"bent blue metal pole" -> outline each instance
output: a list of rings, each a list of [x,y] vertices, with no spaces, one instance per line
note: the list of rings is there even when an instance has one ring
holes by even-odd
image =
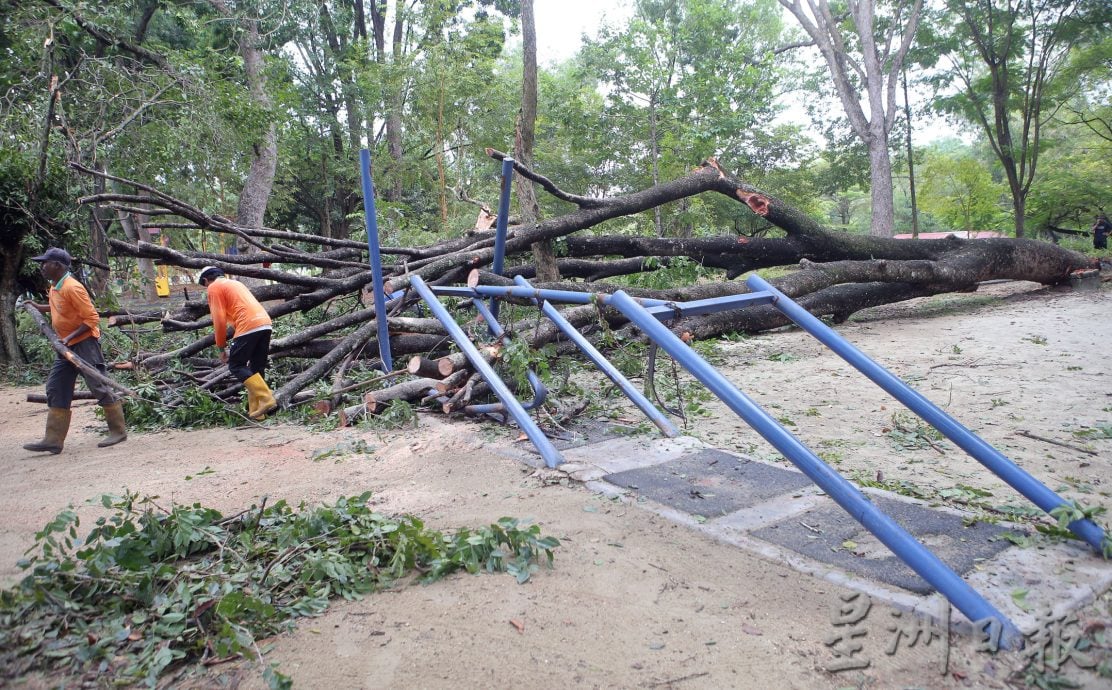
[[[1001,641],[1008,648],[1018,647],[1023,636],[1012,622],[988,602],[974,589],[897,523],[881,511],[854,486],[825,463],[777,422],[763,409],[739,390],[666,327],[621,290],[612,296],[611,305],[618,309],[650,338],[673,357],[765,439],[801,470],[855,519],[873,534],[897,556],[950,601],[972,622],[986,624],[992,619],[999,621],[1002,631]]]
[[[529,288],[517,286],[488,286],[480,285],[474,287],[452,286],[433,286],[432,290],[438,295],[469,298],[478,295],[487,296],[510,297],[529,299],[543,299],[554,302],[578,304],[590,304],[596,302],[605,302],[609,295],[598,293]],[[642,305],[656,307],[676,304],[665,300],[642,298],[633,298]]]
[[[546,289],[526,288],[518,282],[518,286],[499,286],[479,285],[474,287],[454,286],[433,286],[432,289],[436,295],[466,298],[481,296],[525,299],[574,304],[609,303],[609,294]],[[744,307],[771,303],[774,297],[761,291],[701,300],[679,302],[649,298],[630,298],[647,308],[659,319],[667,320],[675,316],[690,316],[720,312]]]
[[[563,458],[550,441],[530,417],[527,412],[477,349],[429,287],[419,276],[413,276],[410,283],[435,316],[445,327],[448,333],[487,382],[522,430],[533,443],[548,467],[552,468],[563,462]]]
[[[386,312],[383,274],[374,197],[374,193],[369,149],[360,149],[360,161],[368,246],[373,282],[373,296],[377,323],[379,352],[384,371],[389,374],[393,369],[393,365]]]
[[[680,435],[679,430],[611,363],[548,301],[537,301],[543,313],[617,386],[661,431],[667,437],[674,438]],[[514,278],[516,284],[528,288],[532,287],[526,279],[519,275]]]
[[[502,163],[501,180],[501,189],[499,205],[496,221],[496,231],[494,253],[492,265],[492,271],[498,275],[502,275],[504,268],[505,249],[511,196],[511,185],[514,160],[510,158],[505,158]],[[491,300],[491,309],[496,318],[498,313],[498,303],[496,298]]]
[[[806,310],[758,276],[751,276],[746,282],[752,289],[771,292],[776,298],[774,304],[779,310],[939,431],[983,465],[1046,512],[1066,504],[1065,500],[983,440],[955,420],[919,393],[875,362]],[[1069,524],[1070,530],[1099,553],[1103,552],[1104,531],[1089,519],[1080,519]]]
[[[523,409],[530,410],[543,404],[547,396],[547,390],[542,381],[532,370],[527,370],[526,375],[527,380],[533,391],[533,400],[523,404]],[[496,339],[501,339],[507,334],[493,314],[482,300],[474,297],[472,304],[487,323],[488,328]],[[480,414],[505,411],[505,406],[501,403],[492,403],[494,404],[469,405],[464,408],[466,412]]]

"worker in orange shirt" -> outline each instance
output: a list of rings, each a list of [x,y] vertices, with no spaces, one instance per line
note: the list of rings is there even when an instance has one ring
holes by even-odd
[[[248,393],[248,415],[252,420],[261,421],[278,407],[273,394],[263,378],[267,366],[272,327],[271,318],[244,284],[226,278],[222,269],[207,266],[198,275],[198,283],[207,289],[207,296],[214,327],[215,343],[220,352],[220,359],[228,365],[230,373],[243,383]],[[226,347],[227,325],[234,325],[234,334],[230,348]]]
[[[41,271],[50,283],[48,304],[29,303],[42,313],[50,315],[52,326],[60,341],[82,360],[106,376],[107,370],[99,341],[99,317],[84,286],[70,272],[72,257],[62,248],[49,248],[45,253],[31,260],[41,263]],[[25,444],[23,449],[56,454],[61,452],[70,426],[73,395],[79,369],[59,354],[55,358],[46,383],[48,412],[45,436],[42,441]],[[108,386],[100,380],[85,376],[86,385],[103,408],[109,431],[109,435],[98,443],[98,447],[109,447],[127,439],[122,403]]]

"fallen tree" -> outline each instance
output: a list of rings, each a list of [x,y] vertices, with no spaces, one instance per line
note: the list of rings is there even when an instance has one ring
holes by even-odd
[[[609,293],[621,287],[633,296],[682,301],[746,293],[749,289],[735,278],[756,269],[791,266],[796,269],[772,283],[814,314],[840,322],[861,309],[941,293],[974,291],[980,282],[999,279],[1027,280],[1049,285],[1067,281],[1072,272],[1100,267],[1093,258],[1036,240],[999,238],[981,239],[900,240],[833,232],[798,210],[726,172],[712,159],[681,178],[629,194],[603,198],[574,195],[518,162],[514,170],[556,198],[575,206],[574,211],[533,224],[511,226],[506,244],[507,259],[520,261],[501,276],[485,271],[494,257],[494,238],[491,232],[477,232],[424,247],[382,247],[389,314],[379,315],[359,298],[373,284],[363,243],[265,228],[248,228],[185,203],[146,185],[75,165],[82,172],[107,178],[134,193],[103,193],[81,199],[80,203],[106,206],[119,213],[138,209],[160,218],[150,226],[198,229],[237,236],[258,251],[232,256],[174,249],[144,242],[109,241],[113,255],[147,259],[188,269],[216,266],[232,275],[272,281],[253,289],[274,320],[346,300],[340,314],[271,343],[272,356],[315,360],[276,389],[280,404],[285,405],[309,385],[335,374],[334,390],[344,389],[344,372],[357,360],[373,360],[377,353],[377,318],[387,318],[392,350],[401,367],[411,367],[415,382],[395,382],[379,400],[439,401],[446,410],[462,407],[448,404],[465,387],[471,400],[476,385],[460,355],[444,372],[421,363],[448,354],[450,342],[439,321],[402,315],[419,300],[406,289],[415,275],[432,284],[512,284],[512,275],[535,276],[529,249],[537,242],[559,240],[561,281],[535,287]],[[724,194],[767,222],[769,231],[757,236],[655,238],[620,235],[576,236],[581,231],[699,194]],[[688,338],[705,339],[733,332],[755,333],[786,325],[786,318],[769,306],[680,319],[670,326]],[[680,256],[719,274],[722,278],[655,290],[608,283],[605,279],[659,270],[670,266]],[[212,327],[200,290],[172,313],[114,314],[111,326],[159,321],[166,331],[197,331]],[[137,357],[133,365],[153,371],[202,352],[213,341],[211,334],[177,350]],[[607,309],[583,306],[565,309],[564,314],[579,329],[603,322],[607,330],[624,327],[622,316]],[[534,349],[557,340],[559,332],[551,323],[531,321],[506,327]],[[328,409],[344,409],[345,418],[359,415],[336,394]],[[430,384],[451,375],[454,388]],[[488,352],[493,361],[500,357],[497,345]],[[489,150],[490,156],[501,161],[505,154]],[[363,406],[377,396],[365,393]]]

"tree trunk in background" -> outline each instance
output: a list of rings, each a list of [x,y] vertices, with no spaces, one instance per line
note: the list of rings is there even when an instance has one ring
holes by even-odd
[[[522,98],[515,133],[515,159],[532,169],[532,160],[538,99],[536,41],[533,0],[522,0],[523,67]],[[552,239],[533,243],[531,247],[537,269],[537,281],[542,282],[558,281],[560,276]],[[519,175],[515,177],[515,185],[518,193],[522,223],[526,228],[535,227],[541,216],[533,182]]]
[[[654,94],[649,103],[651,159],[652,165],[652,182],[654,186],[659,184],[659,156],[658,133],[657,111],[656,104],[656,95]],[[661,208],[658,206],[653,209],[655,233],[657,237],[664,237],[664,232]]]
[[[919,231],[919,220],[917,202],[913,155],[912,136],[912,121],[910,103],[909,104],[905,64],[903,68],[903,75],[902,84],[905,103],[904,107],[907,124],[906,143],[909,178],[909,188],[912,217],[912,238],[918,238]]]
[[[135,218],[131,213],[118,209],[118,218],[125,235],[130,242],[137,245],[139,241],[150,242],[149,233],[141,227],[146,217]],[[145,299],[152,300],[158,300],[155,284],[156,270],[152,259],[139,257],[137,261],[141,280],[141,292]],[[114,191],[118,193],[126,193],[118,184],[113,183]]]
[[[251,168],[240,195],[237,211],[237,223],[249,227],[263,227],[265,214],[275,175],[277,160],[277,137],[275,124],[270,122],[262,141],[254,143]],[[266,90],[266,79],[263,69],[263,56],[259,48],[258,20],[251,18],[244,18],[241,23],[245,33],[240,42],[240,49],[249,88],[252,98],[256,104],[266,111],[271,110],[272,104]]]
[[[847,4],[848,16],[834,14],[825,0],[779,0],[780,4],[792,14],[823,55],[832,81],[853,132],[867,147],[869,155],[872,208],[870,235],[889,238],[894,232],[894,206],[888,136],[893,126],[896,111],[895,92],[897,77],[917,29],[923,0],[913,0],[904,17],[904,5],[899,5],[895,17],[877,17],[875,0],[852,0]],[[857,54],[851,55],[845,46],[857,43]],[[867,117],[862,106],[866,100],[870,109]],[[842,32],[847,29],[856,36],[847,36]]]
[[[108,265],[107,229],[113,220],[105,209],[98,207],[93,207],[90,211],[88,223],[90,241],[89,254],[95,261]],[[99,295],[103,294],[108,284],[109,275],[107,270],[93,267],[87,279],[87,285],[94,294]],[[100,177],[95,177],[93,182],[94,192],[98,194],[106,192],[104,178]],[[103,170],[103,165],[99,162],[94,165],[99,170]]]
[[[386,190],[386,201],[401,201],[403,188],[402,181],[403,155],[402,132],[402,118],[401,113],[404,103],[404,90],[399,82],[390,92],[387,101],[386,134],[388,153],[391,160],[391,173]],[[395,0],[395,18],[392,42],[392,61],[395,68],[399,68],[402,61],[404,30],[403,12],[404,4],[399,0]],[[395,74],[394,79],[400,79],[400,75]]]
[[[446,227],[449,219],[449,209],[448,204],[446,171],[444,159],[444,121],[445,87],[443,73],[441,73],[438,86],[438,100],[436,134],[436,150],[435,157],[437,166],[438,182],[438,205],[442,224]]]
[[[883,123],[870,124],[869,128],[872,134],[868,142],[868,154],[870,162],[871,221],[870,228],[870,235],[880,237],[890,237],[894,234],[895,222],[894,190],[888,132],[884,128]]]
[[[0,367],[12,367],[24,365],[25,360],[18,341],[15,325],[15,303],[18,289],[17,285],[18,273],[23,256],[22,245],[18,242],[13,246],[4,246],[0,254],[3,263],[0,267]]]

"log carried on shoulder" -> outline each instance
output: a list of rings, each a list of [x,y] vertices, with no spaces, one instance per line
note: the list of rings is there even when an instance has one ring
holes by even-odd
[[[42,333],[48,340],[55,351],[62,357],[71,363],[85,376],[96,380],[129,397],[137,397],[135,393],[125,386],[102,374],[98,370],[87,363],[61,342],[51,326],[37,309],[29,303],[23,303],[23,308],[30,314]]]

